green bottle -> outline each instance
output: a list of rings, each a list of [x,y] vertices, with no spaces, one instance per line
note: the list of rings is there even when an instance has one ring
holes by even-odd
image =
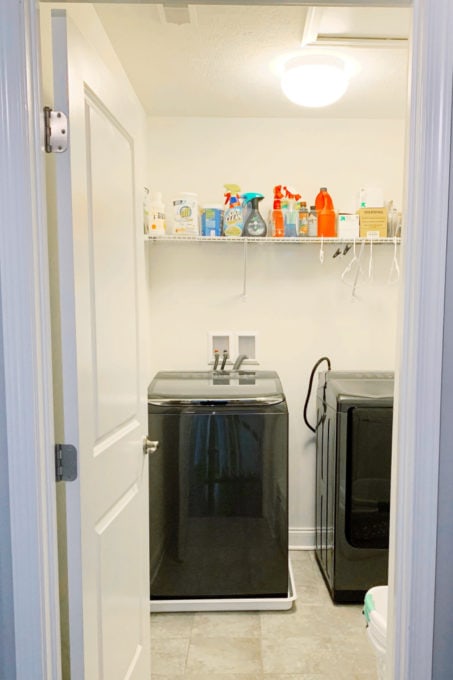
[[[261,194],[253,192],[249,192],[242,195],[244,204],[250,204],[249,212],[244,225],[243,236],[258,237],[264,237],[267,233],[267,226],[265,221],[259,211],[259,202],[265,197]]]

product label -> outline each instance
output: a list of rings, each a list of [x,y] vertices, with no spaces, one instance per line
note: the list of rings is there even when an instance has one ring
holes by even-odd
[[[242,208],[233,208],[225,211],[224,220],[224,234],[228,236],[238,236],[242,235],[243,224],[242,213]]]
[[[151,209],[149,217],[149,233],[156,235],[165,235],[165,214],[160,211],[155,209]]]
[[[201,222],[202,228],[202,235],[207,236],[221,236],[222,231],[223,213],[222,209],[210,208],[205,208],[202,212]]]
[[[198,202],[185,199],[176,199],[173,201],[174,219],[174,229],[175,233],[185,233],[194,234],[198,233]]]
[[[299,235],[302,236],[307,236],[308,234],[308,217],[305,213],[300,213],[299,216]]]

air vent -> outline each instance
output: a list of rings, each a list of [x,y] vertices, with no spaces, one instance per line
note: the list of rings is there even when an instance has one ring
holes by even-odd
[[[158,6],[159,17],[162,24],[167,24],[182,25],[186,24],[197,25],[197,20],[195,7],[182,2],[183,3],[165,3]]]

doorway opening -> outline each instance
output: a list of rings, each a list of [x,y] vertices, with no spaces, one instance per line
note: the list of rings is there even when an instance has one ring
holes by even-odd
[[[366,67],[354,93],[359,112],[353,115],[352,103],[343,99],[334,113],[291,109],[281,95],[271,104],[275,83],[258,61],[263,50],[269,65],[273,55],[287,50],[289,34],[303,38],[307,8],[200,6],[190,11],[187,26],[178,11],[150,5],[98,5],[93,8],[148,115],[148,183],[167,197],[168,205],[177,191],[196,189],[207,203],[211,199],[224,200],[222,187],[239,165],[244,189],[269,191],[281,181],[292,185],[298,182],[311,202],[319,184],[337,185],[335,202],[345,213],[354,212],[355,193],[362,183],[359,179],[364,167],[372,168],[365,182],[386,182],[385,195],[403,208],[407,65],[404,59],[394,81],[377,74],[377,85],[365,94]],[[223,279],[228,290],[237,285],[236,253],[224,253],[217,244],[209,256],[183,244],[176,249],[162,246],[158,261],[151,249],[146,252],[150,288],[147,310],[155,328],[167,330],[150,333],[150,376],[172,357],[180,356],[180,333],[186,333],[185,350],[194,364],[205,363],[205,343],[201,342],[210,328],[223,327],[215,313],[207,321],[205,309],[214,309],[215,297],[200,305],[204,283],[194,272],[205,271],[205,279]],[[268,349],[267,362],[277,362],[280,372],[291,376],[293,360],[309,326],[316,326],[327,307],[318,310],[313,285],[327,297],[334,280],[343,292],[340,267],[320,273],[318,254],[313,247],[301,254],[285,246],[286,250],[255,254],[256,279],[249,292],[257,324],[269,333],[263,319],[278,302],[282,288],[287,307],[282,312],[280,341],[293,333],[296,345],[285,349],[285,357]],[[344,293],[339,299],[343,330],[333,349],[344,368],[357,358],[356,347],[360,347],[363,367],[373,358],[373,368],[394,368],[395,357],[397,288],[384,279],[392,262],[388,251],[375,249],[370,267],[375,278],[363,284],[365,304],[352,306]],[[299,425],[293,425],[294,452],[290,453],[293,480],[307,479],[302,495],[295,482],[290,492],[293,541],[300,541],[303,533],[313,527],[313,453]],[[395,64],[395,53],[407,55],[407,48],[371,45],[353,46],[356,36],[338,28],[322,39],[349,53],[367,52],[369,67],[379,68],[386,62]],[[244,314],[227,300],[227,311],[232,332],[244,327]],[[300,382],[288,378],[288,389],[296,412],[303,393]],[[370,335],[374,337],[382,320],[390,331],[385,345],[367,344]],[[305,311],[294,335],[294,309],[298,309],[298,285],[303,293]],[[299,376],[307,375],[316,355],[302,350],[306,367],[302,367]],[[137,51],[138,38],[128,45],[124,37],[133,35],[132,25],[139,31],[144,47]],[[379,35],[368,40],[405,41],[401,34],[392,37]],[[309,347],[319,346],[319,338],[314,332],[306,338]],[[174,291],[186,287],[188,306]],[[64,4],[74,15],[86,9]],[[194,31],[197,49],[193,45],[185,27]],[[327,248],[326,261],[332,266],[334,252]],[[178,31],[185,36],[181,45],[174,41]],[[323,323],[325,343],[333,343]],[[242,81],[242,71],[249,71],[249,83]],[[333,9],[329,20],[341,22]],[[163,295],[168,286],[173,304]],[[344,9],[352,22],[352,8]],[[357,30],[364,38],[363,22]],[[302,443],[303,455],[295,453]],[[299,275],[301,261],[305,275]],[[169,63],[168,73],[161,65]],[[144,13],[152,23],[144,22]],[[170,48],[165,58],[162,50]],[[272,28],[271,36],[264,30]]]

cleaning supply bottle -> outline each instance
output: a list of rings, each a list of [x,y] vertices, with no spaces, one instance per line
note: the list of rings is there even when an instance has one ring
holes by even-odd
[[[272,230],[272,236],[279,238],[284,237],[285,233],[284,215],[282,210],[281,201],[284,195],[282,191],[282,185],[278,185],[274,187],[274,197],[272,214],[271,218]]]
[[[264,237],[267,233],[267,228],[266,223],[259,211],[259,203],[264,197],[263,195],[255,192],[248,192],[242,195],[245,204],[250,207],[249,213],[244,225],[243,236],[260,237]]]
[[[149,235],[165,235],[165,207],[162,201],[162,195],[160,192],[156,192],[150,202],[149,211]]]
[[[308,237],[317,237],[318,234],[317,227],[318,222],[316,209],[314,205],[310,206],[310,211],[308,217]]]
[[[284,187],[286,199],[287,199],[287,208],[285,212],[285,237],[298,237],[298,212],[295,208],[295,203],[300,199],[300,195],[295,193],[293,190],[288,187]]]
[[[224,194],[225,198],[225,208],[223,220],[223,232],[224,236],[241,236],[243,232],[243,215],[240,197],[240,186],[233,184],[225,184],[226,193]]]
[[[321,187],[319,192],[315,200],[315,206],[317,211],[318,221],[318,237],[336,237],[335,220],[335,213],[332,199],[328,192],[326,187]]]
[[[298,234],[299,236],[304,237],[308,236],[308,218],[309,214],[307,206],[305,200],[300,203],[299,211]]]

